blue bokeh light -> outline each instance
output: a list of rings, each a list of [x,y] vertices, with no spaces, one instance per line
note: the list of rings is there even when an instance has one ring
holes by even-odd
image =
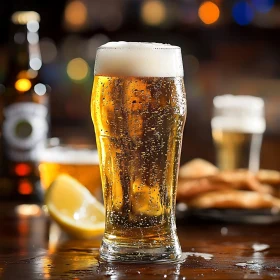
[[[254,6],[255,10],[261,13],[265,13],[269,12],[272,8],[274,4],[274,0],[252,0],[252,5]]]
[[[254,12],[251,6],[245,1],[239,1],[235,3],[232,10],[232,14],[234,19],[238,24],[243,26],[251,23],[254,17]]]

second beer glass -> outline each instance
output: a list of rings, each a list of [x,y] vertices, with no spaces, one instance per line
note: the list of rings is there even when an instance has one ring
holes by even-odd
[[[260,154],[263,134],[265,130],[266,124],[264,116],[264,102],[261,98],[253,96],[245,96],[241,95],[237,96],[231,95],[224,95],[220,96],[216,96],[213,101],[214,109],[214,115],[211,122],[213,139],[215,144],[217,163],[218,167],[222,170],[232,170],[242,168],[248,168],[251,172],[256,172],[259,170],[260,160]]]
[[[179,165],[183,131],[186,115],[186,100],[183,79],[183,68],[180,48],[175,46],[152,43],[138,43],[112,42],[100,47],[97,52],[95,67],[95,74],[91,105],[92,117],[94,124],[98,148],[106,216],[105,232],[100,251],[102,259],[109,261],[125,261],[136,262],[177,260],[180,256],[181,250],[176,231],[175,212],[177,177]]]

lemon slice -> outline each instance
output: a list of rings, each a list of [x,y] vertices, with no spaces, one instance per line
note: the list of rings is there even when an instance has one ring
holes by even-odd
[[[70,176],[65,174],[62,174],[56,178],[47,191],[45,197],[45,201],[50,215],[62,228],[65,231],[69,234],[77,238],[88,239],[101,235],[104,231],[105,223],[105,213],[104,206],[81,184],[76,180]]]

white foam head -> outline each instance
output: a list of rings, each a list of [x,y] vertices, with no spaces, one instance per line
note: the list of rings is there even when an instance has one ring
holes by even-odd
[[[262,98],[251,96],[241,95],[237,96],[231,95],[223,95],[221,96],[216,96],[213,101],[214,109],[214,116],[211,122],[212,128],[238,132],[257,133],[263,133],[266,127],[266,123],[264,117],[264,102]]]
[[[98,154],[97,150],[87,149],[77,149],[69,147],[58,146],[56,147],[48,148],[40,152],[40,161],[43,162],[48,162],[64,164],[75,164],[79,165],[84,164],[97,164],[99,163]]]
[[[95,75],[114,76],[123,76],[146,77],[183,77],[183,65],[180,47],[167,44],[131,42],[110,42],[99,47],[97,51],[95,66]]]

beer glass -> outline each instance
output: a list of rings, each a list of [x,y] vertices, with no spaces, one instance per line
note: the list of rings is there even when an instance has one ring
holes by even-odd
[[[98,154],[94,145],[88,144],[77,144],[64,142],[57,138],[51,138],[46,145],[40,152],[40,162],[39,167],[41,182],[44,189],[46,190],[59,174],[68,174],[77,180],[87,188],[97,199],[102,200],[101,187],[101,182],[99,166]]]
[[[95,129],[101,172],[101,176],[106,214],[105,231],[100,250],[101,258],[108,261],[151,262],[176,260],[181,256],[181,250],[176,231],[175,216],[176,190],[183,131],[186,115],[186,100],[183,79],[183,71],[180,47],[165,44],[145,43],[111,42],[100,47],[97,52],[95,67],[95,74],[91,104],[92,117]]]
[[[260,162],[260,154],[262,142],[262,137],[266,127],[266,124],[264,116],[264,102],[262,98],[251,96],[245,96],[224,95],[220,96],[216,96],[213,101],[214,110],[213,117],[211,122],[213,139],[215,144],[217,165],[222,170],[232,170],[240,168],[247,168],[254,172],[258,171]]]

